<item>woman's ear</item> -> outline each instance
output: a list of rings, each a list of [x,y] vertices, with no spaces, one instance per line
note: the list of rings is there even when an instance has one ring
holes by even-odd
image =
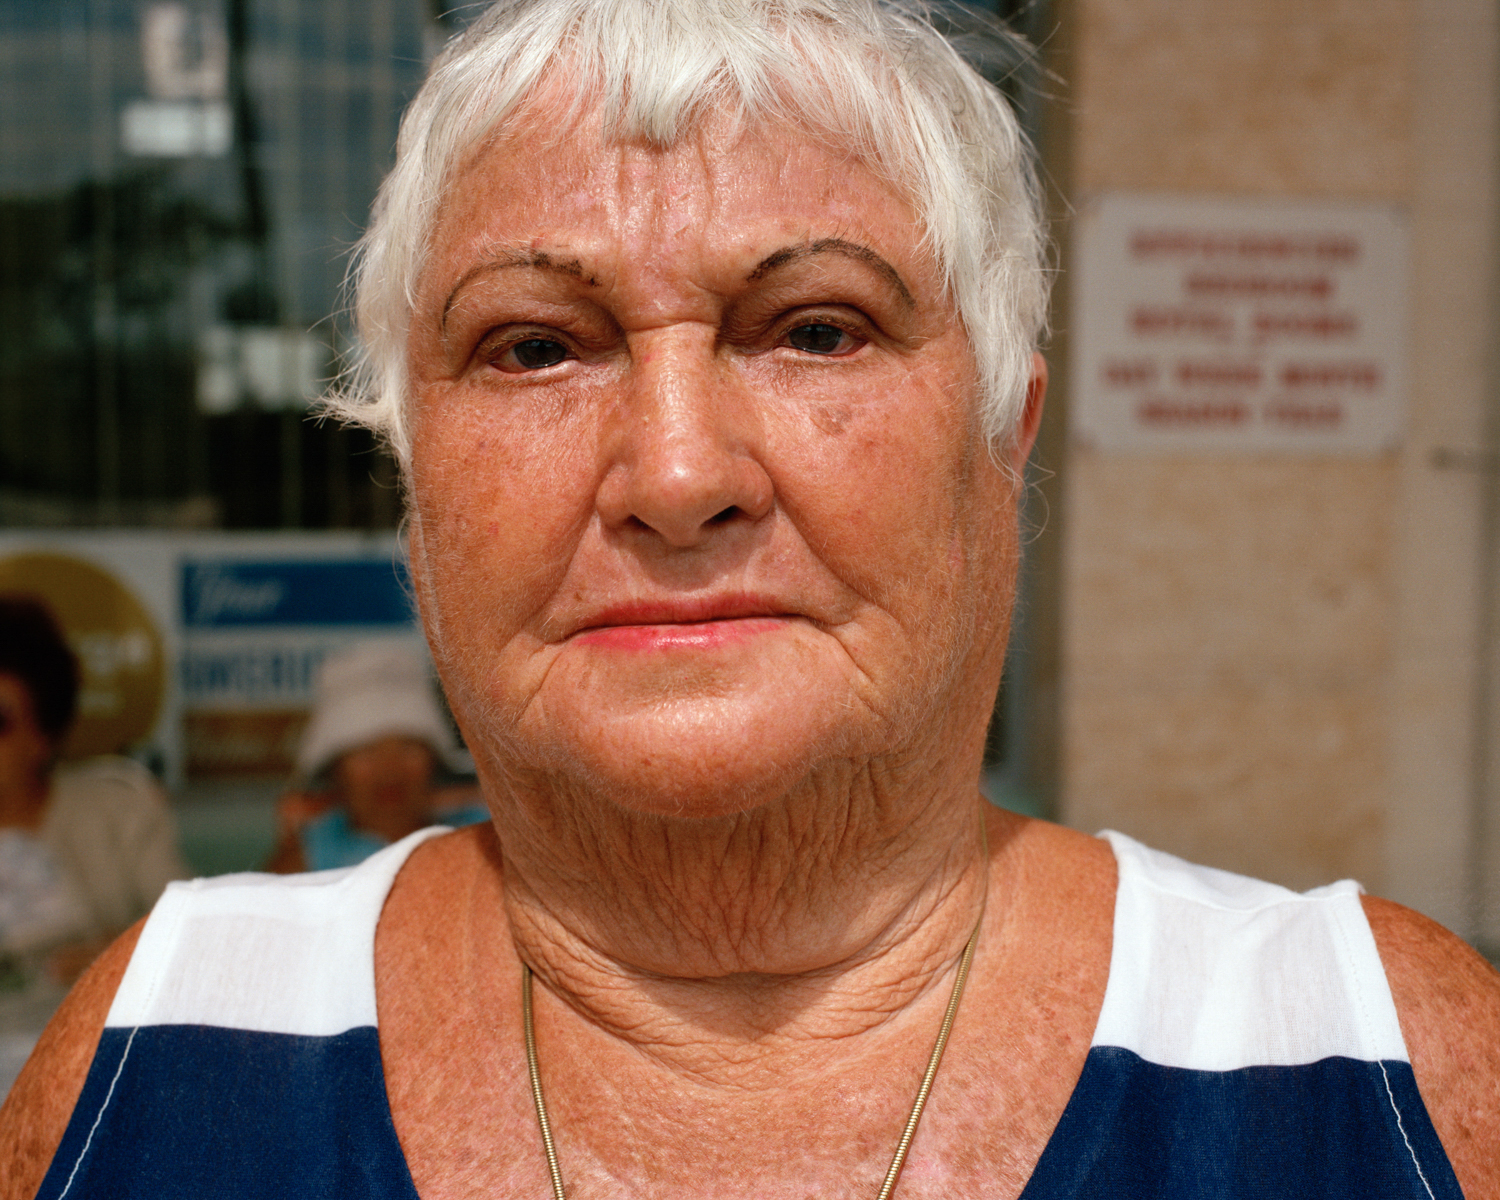
[[[1012,467],[1018,476],[1022,473],[1038,434],[1048,381],[1048,365],[1042,354],[1038,351],[1033,353],[1032,371],[1022,412],[1011,440],[1010,454]]]

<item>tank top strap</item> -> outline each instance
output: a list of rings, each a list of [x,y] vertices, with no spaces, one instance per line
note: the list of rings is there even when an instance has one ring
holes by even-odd
[[[88,1077],[37,1199],[159,1200],[163,1197],[213,1196],[222,1200],[264,1200],[295,1195],[339,1196],[367,1200],[417,1200],[390,1113],[379,1044],[374,976],[374,939],[382,907],[398,872],[417,845],[445,828],[421,830],[354,867],[297,876],[243,874],[171,885],[149,917],[108,1015]]]
[[[1217,869],[1198,866],[1147,847],[1119,833],[1106,832],[1119,868],[1111,972],[1093,1044],[1121,1047],[1161,1066],[1220,1071],[1255,1066],[1290,1066],[1338,1056],[1365,1061],[1407,1061],[1408,1057],[1388,983],[1354,881],[1346,880],[1303,893]]]
[[[1122,1196],[1169,1200],[1275,1200],[1287,1196],[1316,1196],[1323,1200],[1462,1200],[1461,1191],[1417,1089],[1392,997],[1355,882],[1345,881],[1304,893],[1183,861],[1107,832],[1118,866],[1110,973],[1097,1027],[1080,1078],[1021,1200],[1115,1200]]]
[[[394,878],[417,845],[445,829],[435,827],[421,830],[352,867],[285,877],[246,873],[171,884],[149,917],[106,1020],[106,1028],[183,1024],[321,1037],[376,1023],[373,956],[376,925]]]

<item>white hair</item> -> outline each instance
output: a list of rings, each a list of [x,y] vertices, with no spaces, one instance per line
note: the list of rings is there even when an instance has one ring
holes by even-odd
[[[1005,99],[934,28],[924,0],[499,0],[445,48],[402,120],[395,166],[382,187],[349,273],[358,338],[341,386],[324,402],[327,411],[381,433],[404,466],[410,455],[406,342],[417,285],[449,176],[468,154],[514,119],[525,121],[524,103],[562,61],[577,112],[600,111],[608,137],[671,146],[709,115],[728,112],[744,121],[786,121],[851,154],[906,196],[918,215],[924,245],[941,270],[969,337],[979,374],[982,432],[996,450],[1008,439],[1022,410],[1047,304],[1046,246],[1030,150]],[[1019,40],[991,28],[980,54],[1017,48]]]

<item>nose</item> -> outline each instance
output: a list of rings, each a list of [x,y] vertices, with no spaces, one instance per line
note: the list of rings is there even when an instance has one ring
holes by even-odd
[[[610,441],[612,462],[601,483],[596,503],[601,518],[608,528],[649,531],[673,548],[691,548],[708,542],[718,530],[763,519],[774,506],[774,486],[761,460],[763,416],[743,382],[735,380],[733,369],[716,354],[711,330],[670,328],[632,339],[630,371],[613,414]]]

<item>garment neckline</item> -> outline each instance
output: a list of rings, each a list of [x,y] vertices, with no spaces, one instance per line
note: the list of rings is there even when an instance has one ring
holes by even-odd
[[[380,1055],[380,1068],[382,1111],[380,1117],[393,1142],[396,1155],[403,1167],[404,1181],[412,1196],[420,1198],[405,1155],[395,1128],[394,1114],[390,1102],[383,1049],[379,1037],[379,998],[375,990],[373,950],[370,963],[371,977],[370,983],[376,1016],[377,1048]],[[1057,1137],[1057,1131],[1079,1100],[1079,1088],[1089,1059],[1097,1048],[1095,1038],[1103,1008],[1101,1002],[1101,1013],[1096,1016],[1085,1058],[1085,1065],[1069,1094],[1026,1182],[1016,1200],[1028,1200],[1039,1168],[1047,1159]],[[386,894],[408,862],[412,853],[425,837],[418,840],[415,834],[388,848],[387,853],[396,852],[400,847],[401,861],[391,874]],[[1116,863],[1116,885],[1111,916],[1112,930],[1114,914],[1118,909],[1121,887],[1125,874],[1121,869],[1121,855],[1111,840],[1102,838],[1109,844]],[[1116,949],[1112,935],[1109,967],[1106,979],[1106,995],[1109,979],[1114,977],[1116,966]],[[432,831],[418,831],[432,837]],[[377,914],[376,923],[378,929],[379,918]]]

